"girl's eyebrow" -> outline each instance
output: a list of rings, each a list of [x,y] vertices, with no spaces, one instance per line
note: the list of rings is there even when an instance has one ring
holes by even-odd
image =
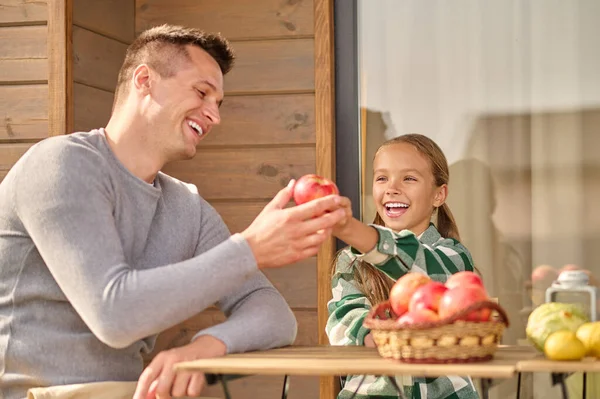
[[[409,173],[413,173],[418,175],[422,175],[422,174],[419,170],[412,168],[408,168],[410,169],[406,169],[402,170],[402,172]]]
[[[399,171],[401,173],[413,173],[422,176],[422,173],[416,169],[412,168],[407,168]],[[375,170],[374,169],[374,174],[377,173],[384,173],[389,172],[388,169],[384,168],[379,168]]]

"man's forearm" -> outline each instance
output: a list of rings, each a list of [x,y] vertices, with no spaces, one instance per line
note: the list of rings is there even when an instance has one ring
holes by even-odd
[[[199,332],[196,336],[211,335],[223,341],[227,348],[227,353],[235,353],[253,350],[263,350],[292,344],[295,338],[297,330],[297,323],[294,315],[283,297],[272,287],[266,287],[256,291],[240,301],[238,305],[233,308],[226,321],[208,328]]]

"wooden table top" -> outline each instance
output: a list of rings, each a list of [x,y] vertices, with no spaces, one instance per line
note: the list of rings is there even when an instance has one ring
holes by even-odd
[[[596,372],[600,373],[600,359],[586,358],[580,361],[557,361],[549,360],[540,355],[533,359],[522,360],[517,363],[517,371],[528,372],[555,372],[559,373],[582,372]]]
[[[467,375],[477,378],[509,378],[515,375],[519,369],[517,365],[524,361],[525,367],[544,366],[549,362],[539,358],[539,354],[531,347],[500,346],[497,351],[493,360],[483,362],[459,364],[412,364],[380,357],[376,349],[359,346],[321,346],[307,347],[297,346],[271,350],[228,355],[223,357],[184,362],[176,365],[176,370],[192,370],[218,374],[245,374],[325,376],[354,374],[381,375],[417,375],[423,377],[433,377],[447,375]],[[595,362],[594,367],[600,366],[600,362]],[[549,371],[536,369],[526,371]]]

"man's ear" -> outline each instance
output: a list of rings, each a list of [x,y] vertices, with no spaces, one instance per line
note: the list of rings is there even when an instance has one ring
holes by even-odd
[[[149,92],[150,88],[151,80],[151,71],[149,67],[145,64],[141,64],[134,70],[132,80],[136,91],[141,92],[145,94]]]
[[[447,198],[448,192],[448,188],[447,184],[443,184],[442,186],[436,188],[436,193],[434,198],[434,202],[433,204],[435,208],[442,206],[445,202]]]

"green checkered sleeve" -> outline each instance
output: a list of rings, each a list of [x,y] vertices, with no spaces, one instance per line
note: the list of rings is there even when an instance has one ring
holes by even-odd
[[[407,229],[397,232],[385,227],[377,225],[371,225],[379,233],[379,238],[375,248],[368,253],[362,255],[352,248],[352,253],[358,258],[375,266],[395,281],[408,272],[419,272],[427,275],[436,281],[445,282],[450,275],[462,271],[473,271],[473,263],[470,253],[461,243],[454,239],[441,237],[433,224],[419,237]]]
[[[371,308],[371,304],[362,291],[358,288],[354,279],[354,265],[356,257],[351,253],[349,249],[344,249],[338,255],[336,263],[336,268],[332,280],[332,298],[328,303],[328,312],[329,316],[326,326],[326,332],[332,345],[364,345],[364,338],[370,331],[363,326],[363,322]]]

